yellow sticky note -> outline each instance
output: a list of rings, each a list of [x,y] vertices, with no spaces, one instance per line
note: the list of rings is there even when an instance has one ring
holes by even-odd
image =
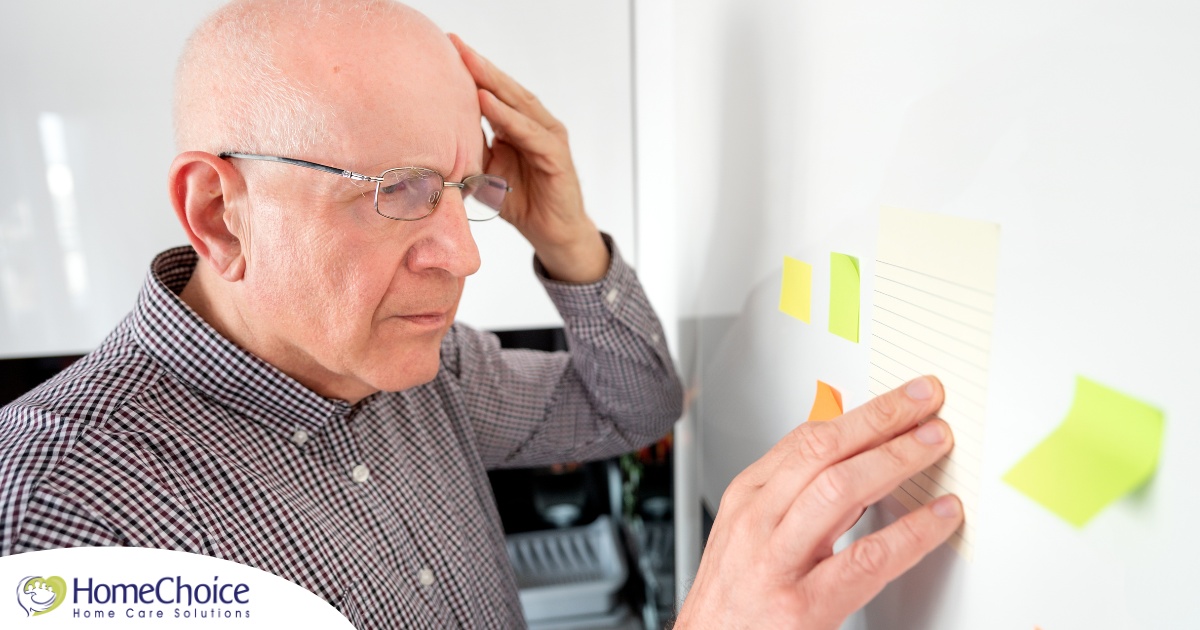
[[[811,323],[811,302],[812,268],[808,263],[784,256],[783,275],[779,306],[780,311],[804,322]]]
[[[859,339],[860,295],[860,274],[857,258],[842,253],[831,253],[829,331],[850,341],[857,343]]]
[[[1077,377],[1074,402],[1062,424],[1004,475],[1004,481],[1077,527],[1082,527],[1106,506],[1147,482],[1156,470],[1164,426],[1164,417],[1160,410],[1089,379]]]
[[[807,421],[828,421],[843,415],[843,406],[840,392],[825,382],[818,380],[816,397]]]

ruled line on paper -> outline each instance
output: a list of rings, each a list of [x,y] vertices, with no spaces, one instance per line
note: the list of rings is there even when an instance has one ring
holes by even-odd
[[[969,309],[974,310],[982,314],[987,315],[991,309],[979,308],[978,306],[958,301],[932,291],[925,290],[916,286],[913,282],[905,283],[894,281],[911,289],[932,297],[937,300],[956,305]],[[891,278],[878,278],[888,282],[892,282]],[[881,262],[880,264],[884,266],[889,266]],[[903,271],[907,271],[901,268],[897,268]],[[884,290],[880,293],[886,293]],[[884,287],[888,286],[885,283]],[[929,278],[929,276],[924,277]]]
[[[931,350],[940,351],[938,348],[921,339],[894,328],[886,323],[877,319],[873,318],[871,323],[878,325],[884,326],[893,330],[897,334],[911,339],[915,342],[928,346]],[[961,361],[965,361],[961,356],[956,354],[946,354],[947,357]],[[891,336],[890,336],[884,340],[890,340]],[[973,365],[968,361],[966,361],[968,364]]]
[[[979,326],[957,320],[944,314],[944,311],[935,309],[920,303],[909,301],[899,297],[877,289],[875,292],[876,297],[889,298],[900,302],[906,305],[914,307],[934,317],[965,326],[981,333],[988,334],[989,331]],[[888,312],[899,315],[897,312],[888,310]],[[913,322],[911,318],[906,318]]]
[[[879,244],[874,281],[869,392],[876,397],[922,374],[933,374],[941,380],[947,397],[938,415],[950,425],[955,435],[955,450],[929,468],[901,484],[892,496],[908,509],[915,509],[946,493],[955,493],[963,502],[965,523],[952,537],[949,544],[968,560],[973,556],[982,464],[989,359],[995,297],[995,279],[1000,230],[993,224],[889,208],[881,210]]]

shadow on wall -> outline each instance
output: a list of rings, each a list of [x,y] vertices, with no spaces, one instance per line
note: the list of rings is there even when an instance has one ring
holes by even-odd
[[[788,4],[762,0],[739,3],[717,0],[719,28],[717,66],[710,69],[710,83],[701,87],[695,96],[711,98],[716,104],[709,119],[717,136],[711,146],[714,154],[695,161],[704,171],[681,174],[681,183],[688,177],[712,177],[713,199],[694,209],[710,221],[706,242],[682,244],[698,267],[699,281],[695,295],[685,297],[696,317],[681,320],[681,365],[695,403],[698,443],[704,444],[705,423],[719,423],[723,419],[706,413],[703,382],[705,373],[756,285],[763,281],[762,274],[778,267],[770,242],[781,237],[780,219],[792,212],[794,181],[788,181],[796,159],[794,121],[799,118],[794,90],[795,72],[780,71],[793,66],[783,53],[791,47],[788,31],[795,9]],[[715,505],[720,496],[705,497]],[[703,469],[703,455],[697,463]]]
[[[718,67],[711,69],[712,83],[700,94],[717,101],[711,117],[717,136],[712,146],[715,156],[701,161],[705,172],[684,173],[681,177],[714,177],[713,200],[697,210],[712,217],[706,244],[684,244],[701,263],[701,287],[695,297],[699,314],[728,313],[738,310],[742,299],[767,271],[777,267],[775,242],[784,237],[787,216],[794,212],[795,168],[798,141],[795,122],[803,117],[795,91],[797,72],[790,58],[796,54],[787,25],[794,23],[793,8],[764,0],[742,3],[724,2]]]
[[[948,607],[953,608],[961,605],[964,576],[954,574],[964,572],[964,562],[948,544],[943,544],[934,550],[905,575],[904,579],[893,581],[859,613],[860,629],[865,630],[884,630],[894,628],[929,628],[934,626],[935,617],[945,615]],[[879,530],[895,521],[882,504],[876,504],[870,508],[860,523],[866,530],[855,532],[860,536]]]

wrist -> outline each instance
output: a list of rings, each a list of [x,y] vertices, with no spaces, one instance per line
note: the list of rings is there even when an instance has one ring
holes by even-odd
[[[553,280],[578,284],[586,284],[598,281],[607,274],[611,260],[611,255],[600,232],[592,225],[589,229],[572,240],[551,244],[534,244],[535,254],[542,265],[548,277]]]

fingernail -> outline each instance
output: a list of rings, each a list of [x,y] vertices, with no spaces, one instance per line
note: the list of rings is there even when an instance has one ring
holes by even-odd
[[[921,377],[910,382],[905,389],[907,395],[914,400],[927,400],[933,396],[933,389],[932,385],[927,378]]]
[[[931,508],[935,515],[942,518],[955,518],[959,516],[960,512],[960,504],[956,497],[952,495],[945,495],[936,500],[932,505]]]
[[[916,432],[916,438],[923,443],[930,445],[935,445],[940,443],[946,438],[946,431],[940,422],[927,422],[918,428]]]

